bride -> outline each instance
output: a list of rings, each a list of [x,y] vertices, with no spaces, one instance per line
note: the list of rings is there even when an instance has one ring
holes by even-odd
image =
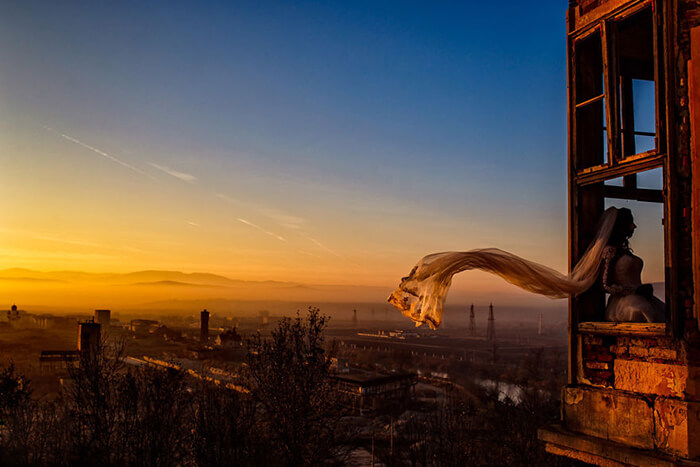
[[[615,224],[607,245],[603,251],[602,280],[602,288],[611,295],[607,304],[605,318],[610,321],[649,322],[665,322],[665,304],[653,295],[653,288],[651,284],[641,284],[641,273],[643,266],[643,260],[634,254],[629,246],[629,239],[633,234],[636,227],[631,211],[625,207],[618,210]]]
[[[596,235],[588,249],[574,268],[567,276],[546,266],[529,261],[502,250],[494,248],[473,250],[466,252],[448,252],[432,254],[422,258],[387,300],[420,326],[426,322],[433,330],[441,324],[445,299],[454,274],[467,270],[478,269],[498,275],[507,281],[525,290],[553,298],[564,298],[584,292],[600,279],[605,290],[610,296],[606,310],[606,319],[614,321],[665,322],[665,305],[654,296],[651,284],[641,284],[642,259],[631,253],[628,241],[636,227],[630,209],[610,207],[606,210],[600,220]]]

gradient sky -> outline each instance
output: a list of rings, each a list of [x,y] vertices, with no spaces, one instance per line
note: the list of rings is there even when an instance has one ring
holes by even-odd
[[[39,2],[31,1],[0,3],[0,267],[122,272],[147,269],[215,272],[242,279],[377,285],[395,285],[420,257],[430,252],[497,246],[565,271],[567,246],[565,0],[533,2],[303,2],[247,1],[225,2]],[[476,273],[465,287],[485,281]]]

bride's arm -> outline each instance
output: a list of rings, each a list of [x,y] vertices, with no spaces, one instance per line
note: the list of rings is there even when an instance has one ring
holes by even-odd
[[[605,291],[613,295],[629,295],[635,293],[636,287],[623,286],[618,284],[612,283],[613,273],[613,269],[616,262],[616,248],[609,246],[603,250],[603,262],[602,285]]]

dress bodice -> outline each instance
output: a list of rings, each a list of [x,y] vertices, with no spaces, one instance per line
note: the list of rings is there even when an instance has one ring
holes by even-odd
[[[616,250],[608,248],[604,257],[603,289],[610,294],[605,315],[607,320],[619,322],[665,322],[665,304],[654,296],[641,295],[637,293],[638,287],[642,285],[641,274],[643,267],[643,260],[637,256],[627,251],[619,256],[615,254]]]
[[[643,267],[643,260],[639,257],[630,253],[626,253],[619,257],[615,263],[613,275],[613,282],[622,286],[629,287],[637,287],[642,285],[641,274]]]

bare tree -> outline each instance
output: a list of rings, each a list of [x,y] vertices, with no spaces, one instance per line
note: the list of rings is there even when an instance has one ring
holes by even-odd
[[[258,333],[249,344],[248,358],[250,379],[253,393],[263,410],[263,421],[277,445],[281,447],[283,458],[287,465],[310,465],[341,460],[345,434],[340,426],[343,412],[339,397],[330,378],[330,361],[324,346],[324,331],[328,318],[320,314],[319,308],[310,307],[305,318],[286,319],[281,320],[269,339],[263,339]]]
[[[73,450],[71,457],[78,460],[96,464],[109,464],[111,443],[115,437],[117,427],[118,415],[120,373],[124,366],[123,358],[126,346],[125,341],[120,341],[112,347],[108,347],[105,340],[100,340],[81,353],[79,366],[68,366],[71,379],[66,387],[66,395],[70,406],[73,422],[71,435]]]
[[[256,422],[258,413],[253,397],[222,387],[202,382],[196,389],[193,400],[194,439],[194,456],[196,464],[203,467],[225,465],[267,465],[269,449],[259,426]]]

